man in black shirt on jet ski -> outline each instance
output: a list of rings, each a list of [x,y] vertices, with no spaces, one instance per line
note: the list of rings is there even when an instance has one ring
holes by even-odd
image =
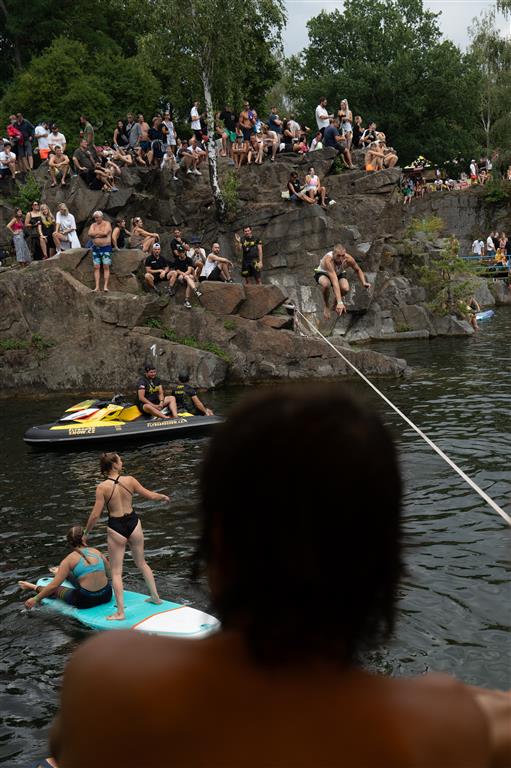
[[[150,415],[157,418],[169,419],[177,416],[176,399],[173,395],[165,396],[163,388],[155,367],[149,364],[144,367],[145,374],[137,382],[137,405],[141,413]],[[162,412],[167,406],[172,416],[167,415]]]
[[[186,411],[198,413],[202,415],[210,416],[214,415],[212,410],[206,407],[202,402],[198,396],[195,388],[189,384],[189,376],[187,372],[183,371],[178,376],[179,383],[172,389],[172,395],[176,403],[178,413]],[[191,402],[192,408],[188,408]]]

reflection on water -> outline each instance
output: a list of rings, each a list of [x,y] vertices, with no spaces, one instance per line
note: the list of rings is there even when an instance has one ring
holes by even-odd
[[[354,382],[352,386],[383,414],[398,439],[406,481],[407,575],[402,587],[402,615],[394,643],[369,659],[373,668],[395,674],[421,673],[430,669],[450,672],[469,682],[511,688],[511,592],[508,575],[511,534],[502,521],[452,470],[363,384]],[[22,767],[45,752],[47,728],[55,711],[63,665],[74,648],[89,634],[85,628],[42,610],[25,612],[15,583],[19,578],[36,577],[67,553],[61,539],[72,522],[85,520],[93,502],[99,454],[95,449],[77,452],[41,453],[25,447],[20,437],[28,426],[50,420],[69,405],[70,397],[57,397],[6,401],[3,408],[4,460],[0,467],[1,543],[2,553],[0,615],[1,626],[0,763]],[[384,392],[509,513],[511,497],[510,466],[509,352],[507,332],[511,312],[501,309],[476,338],[386,343],[376,349],[406,358],[415,371],[411,379],[379,382]],[[188,573],[196,532],[195,504],[198,472],[205,438],[131,447],[122,451],[127,470],[152,489],[171,493],[171,507],[144,500],[136,501],[145,529],[147,555],[163,596],[207,609],[205,589],[190,584]],[[244,390],[235,389],[205,396],[215,409],[225,413]],[[125,581],[128,588],[143,589],[143,583],[128,556]],[[94,534],[94,542],[104,541],[104,522]]]

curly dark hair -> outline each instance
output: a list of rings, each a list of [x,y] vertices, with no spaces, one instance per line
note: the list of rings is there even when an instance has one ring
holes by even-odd
[[[210,581],[213,607],[225,628],[241,631],[254,658],[266,665],[324,657],[344,663],[356,662],[362,652],[388,639],[394,628],[398,587],[402,571],[401,479],[393,440],[378,416],[340,385],[312,384],[269,389],[247,398],[234,409],[226,423],[216,430],[203,463],[200,485],[202,532],[194,560],[195,576],[204,568]]]

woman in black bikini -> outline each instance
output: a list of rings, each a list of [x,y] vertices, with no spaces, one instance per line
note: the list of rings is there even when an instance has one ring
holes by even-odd
[[[111,620],[121,620],[125,619],[123,594],[122,571],[126,544],[129,543],[135,563],[142,574],[150,594],[148,601],[157,604],[161,603],[152,571],[144,558],[144,537],[140,520],[132,508],[132,496],[136,493],[147,499],[170,502],[170,498],[166,495],[150,491],[144,487],[133,476],[125,476],[120,480],[123,464],[119,455],[115,452],[102,454],[100,461],[101,473],[107,478],[96,487],[96,499],[84,532],[84,537],[90,532],[98,520],[104,508],[108,510],[107,539],[113,587],[118,611],[107,618]]]

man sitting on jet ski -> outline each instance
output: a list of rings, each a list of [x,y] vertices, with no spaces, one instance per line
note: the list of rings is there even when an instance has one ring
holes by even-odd
[[[144,366],[145,375],[140,378],[137,383],[137,405],[141,413],[164,419],[175,418],[177,415],[176,398],[172,395],[165,396],[162,384],[157,374],[156,368],[151,363]],[[162,412],[166,407],[169,410],[171,415]]]
[[[179,383],[172,388],[172,397],[177,405],[177,412],[187,411],[191,413],[199,413],[203,415],[210,416],[214,415],[212,410],[206,407],[202,402],[198,396],[195,388],[189,384],[189,375],[187,371],[181,371],[178,376]]]

